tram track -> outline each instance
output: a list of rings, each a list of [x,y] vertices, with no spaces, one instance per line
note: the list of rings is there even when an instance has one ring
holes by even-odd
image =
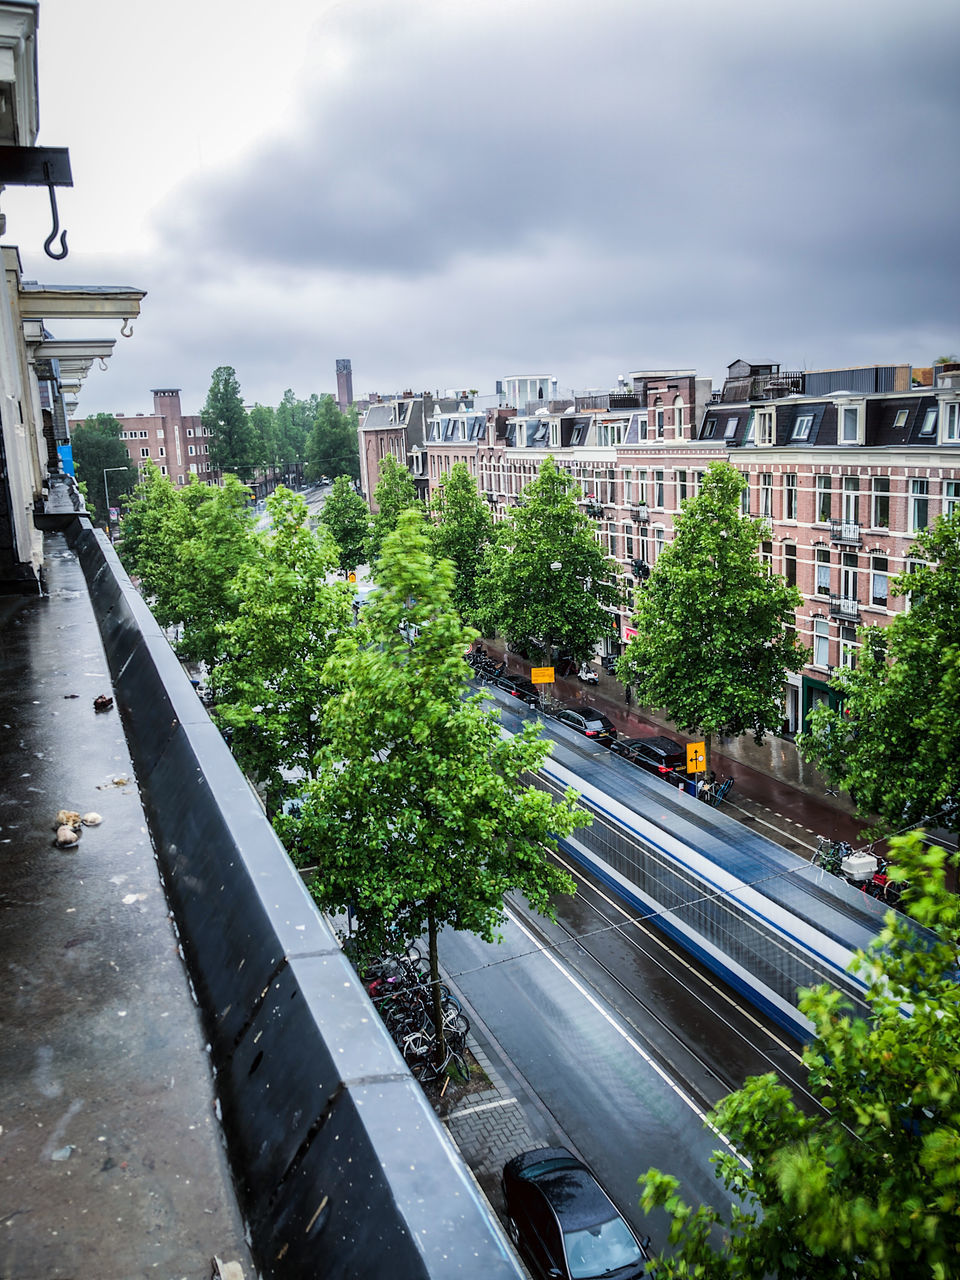
[[[688,1089],[694,1089],[707,1109],[744,1081],[725,1076],[711,1064],[701,1047],[683,1035],[659,1012],[655,1002],[645,998],[589,945],[590,939],[615,934],[646,965],[651,965],[688,1000],[692,1000],[717,1027],[717,1036],[736,1039],[741,1051],[732,1057],[758,1058],[756,1075],[769,1069],[786,1078],[804,1110],[823,1110],[806,1086],[799,1047],[768,1025],[727,987],[690,960],[687,955],[670,947],[663,937],[595,883],[584,868],[557,854],[554,860],[578,881],[577,901],[602,923],[598,930],[579,930],[562,918],[563,903],[558,904],[558,919],[549,926],[512,899],[510,908],[523,917],[525,925],[553,950],[561,950],[566,963],[596,991],[596,969],[627,1001],[614,1004],[617,1012],[668,1070]],[[549,928],[563,935],[560,941],[550,935]],[[623,919],[610,920],[611,913]],[[589,961],[578,959],[577,951]],[[689,1077],[699,1075],[699,1083]],[[714,1089],[705,1087],[712,1080]],[[643,1011],[638,1019],[635,1009]]]

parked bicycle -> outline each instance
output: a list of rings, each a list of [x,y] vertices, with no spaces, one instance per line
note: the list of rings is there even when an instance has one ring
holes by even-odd
[[[891,879],[888,873],[888,861],[870,848],[858,852],[846,841],[819,836],[817,849],[812,858],[813,864],[842,879],[856,888],[898,910],[903,910],[902,901],[907,883]],[[874,859],[874,869],[865,871],[862,864],[865,860],[869,864],[869,858]]]
[[[401,954],[380,956],[368,961],[362,968],[361,975],[367,990],[388,1030],[421,1083],[429,1083],[443,1075],[454,1074],[465,1080],[469,1074],[465,1060],[466,1042],[470,1026],[459,1002],[444,983],[439,984],[440,1006],[445,1052],[440,1062],[433,987],[428,973],[422,969],[423,958],[417,947],[409,947]]]
[[[714,778],[711,782],[699,784],[697,794],[699,798],[712,807],[717,807],[729,793],[733,784],[732,777],[721,780]]]
[[[812,859],[813,864],[820,867],[828,873],[843,878],[842,866],[844,858],[853,855],[853,850],[847,841],[833,840],[818,835],[818,844],[817,849]]]

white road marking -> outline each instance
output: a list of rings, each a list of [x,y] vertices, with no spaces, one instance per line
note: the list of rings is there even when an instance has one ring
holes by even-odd
[[[449,1113],[445,1119],[451,1120],[499,1107],[515,1104],[518,1101],[513,1097],[490,1101],[461,1108]]]
[[[604,1019],[610,1026],[662,1080],[670,1089],[727,1148],[736,1155],[747,1168],[751,1167],[748,1161],[738,1153],[723,1133],[710,1122],[706,1114],[685,1091],[681,1089],[643,1047],[613,1016],[554,954],[552,950],[542,945],[509,908],[506,913],[521,932],[577,991]]]

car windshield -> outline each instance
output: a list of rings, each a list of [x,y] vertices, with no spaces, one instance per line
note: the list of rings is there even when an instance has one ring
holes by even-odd
[[[642,1253],[635,1239],[623,1219],[617,1217],[582,1230],[571,1231],[564,1234],[564,1242],[571,1276],[576,1280],[600,1277],[614,1270],[637,1263],[642,1259]]]

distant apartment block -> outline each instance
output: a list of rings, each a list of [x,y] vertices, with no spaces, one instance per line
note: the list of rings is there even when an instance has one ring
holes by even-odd
[[[192,475],[206,483],[217,483],[220,474],[212,468],[210,460],[210,437],[202,426],[199,415],[182,414],[179,389],[153,389],[153,414],[115,415],[120,424],[120,435],[132,462],[142,468],[149,459],[177,486],[184,486]],[[70,419],[70,431],[83,424],[83,419]]]
[[[769,522],[770,532],[760,548],[763,560],[800,590],[803,600],[795,621],[811,660],[786,688],[784,732],[795,733],[813,704],[835,698],[828,685],[833,670],[856,663],[858,625],[888,623],[907,603],[890,592],[890,577],[911,569],[911,549],[918,532],[960,505],[960,366],[941,365],[933,378],[914,378],[909,364],[814,371],[783,371],[777,363],[733,363],[719,392],[691,369],[639,371],[620,379],[616,390],[560,396],[554,380],[536,374],[503,379],[503,405],[483,410],[437,404],[425,416],[425,448],[407,456],[411,469],[431,494],[457,461],[465,463],[498,519],[513,506],[548,454],[579,483],[583,508],[597,523],[597,537],[622,569],[630,602],[673,534],[673,519],[684,500],[695,496],[708,462],[721,457],[732,462],[747,480],[742,509]],[[620,654],[633,633],[630,606],[611,617],[610,633],[600,646],[602,654]]]

